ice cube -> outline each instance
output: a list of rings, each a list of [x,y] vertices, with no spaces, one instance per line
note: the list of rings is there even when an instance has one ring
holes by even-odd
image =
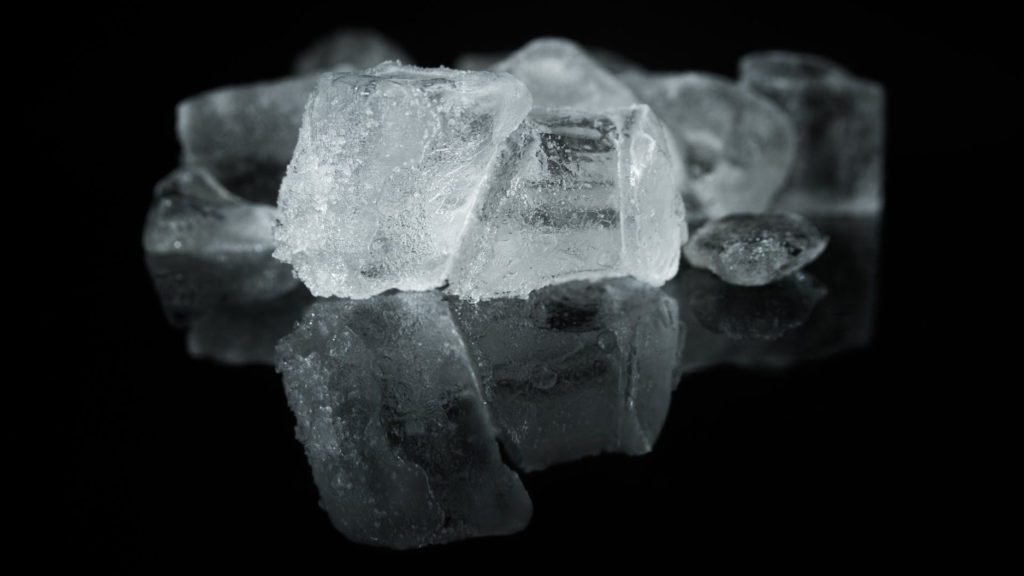
[[[205,168],[234,193],[247,199],[274,204],[287,165],[296,146],[304,107],[316,83],[316,75],[218,88],[185,99],[177,105],[177,134],[182,147],[182,160],[185,165]]]
[[[796,150],[795,132],[789,117],[770,100],[742,88],[729,79],[706,73],[658,73],[630,72],[620,76],[666,125],[684,150],[687,173],[685,196],[688,217],[691,221],[706,218],[717,218],[733,213],[762,213],[772,205],[790,170]]]
[[[480,536],[512,533],[526,527],[533,506],[517,475],[503,464],[470,360],[447,307],[437,292],[384,294],[364,301],[330,300],[314,303],[292,334],[283,339],[278,348],[278,370],[282,373],[288,398],[297,421],[297,436],[304,446],[325,509],[336,528],[353,541],[397,548],[410,548]]]
[[[778,209],[805,213],[872,213],[880,210],[883,203],[882,178],[884,147],[884,123],[885,91],[879,83],[856,77],[835,63],[821,57],[791,52],[759,52],[742,57],[740,64],[740,80],[742,85],[773,100],[791,116],[797,129],[798,152],[789,185],[779,198]]]
[[[677,273],[680,243],[686,239],[685,215],[678,182],[680,161],[670,144],[670,135],[646,105],[640,105],[599,114],[568,110],[536,110],[504,144],[476,205],[450,275],[449,291],[468,299],[526,296],[530,291],[551,284],[580,279],[596,279],[629,275],[654,285],[660,285]]]
[[[622,55],[607,49],[596,47],[587,47],[586,52],[593,60],[609,72],[616,73],[638,70],[642,70],[642,66]],[[509,57],[510,52],[469,52],[460,54],[455,60],[454,67],[458,69],[473,70],[488,70]]]
[[[778,280],[802,268],[817,258],[826,248],[828,240],[808,221],[798,214],[737,214],[709,222],[700,227],[683,249],[686,259],[692,266],[709,270],[726,282],[742,286],[761,286]]]
[[[668,410],[671,392],[679,381],[684,326],[679,323],[676,301],[659,290],[632,279],[617,279],[594,283],[574,282],[548,287],[530,294],[529,299],[500,299],[478,302],[454,300],[449,304],[476,365],[485,401],[507,452],[519,468],[529,471],[603,452],[648,453],[658,437]]]
[[[570,108],[596,112],[635,104],[639,101],[630,88],[590,57],[582,47],[570,40],[559,38],[541,38],[532,41],[494,66],[494,70],[510,73],[524,82],[533,95],[534,105],[540,108]]]
[[[306,111],[298,145],[281,188],[277,257],[291,264],[314,295],[365,298],[389,289],[422,290],[442,285],[488,168],[502,141],[518,126],[531,107],[531,96],[524,85],[509,74],[418,68],[386,63],[359,74],[339,73],[323,75]]]
[[[414,64],[413,60],[403,48],[377,31],[368,29],[351,28],[339,30],[316,41],[296,57],[293,68],[296,73],[303,74],[343,68],[353,71],[366,69],[390,60],[396,60],[408,64]]]
[[[290,267],[272,258],[273,244],[272,230],[277,211],[274,207],[248,202],[234,195],[223,187],[205,170],[198,168],[183,168],[175,171],[157,184],[143,232],[143,245],[148,267],[169,320],[176,325],[183,325],[215,307],[225,303],[243,304],[274,299],[297,286]]]

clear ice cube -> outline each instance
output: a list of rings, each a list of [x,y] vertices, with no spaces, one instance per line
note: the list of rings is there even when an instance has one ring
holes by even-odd
[[[299,142],[280,193],[281,220],[276,232],[278,247],[275,256],[291,264],[314,295],[365,298],[389,289],[421,290],[442,286],[484,177],[502,141],[517,127],[531,108],[531,97],[525,86],[509,74],[418,68],[387,63],[358,74],[340,73],[322,75],[304,116]]]
[[[166,314],[173,324],[182,325],[215,307],[227,303],[251,303],[273,299],[296,287],[297,283],[289,266],[271,258],[274,247],[272,231],[277,212],[274,207],[245,201],[225,189],[205,169],[183,168],[175,171],[158,183],[143,231],[143,246],[148,267]]]
[[[684,327],[679,321],[676,301],[659,290],[629,278],[596,282],[572,282],[537,290],[527,299],[501,299],[478,302],[451,300],[453,314],[475,363],[484,398],[507,453],[518,468],[530,471],[604,452],[643,454],[651,451],[667,415],[671,393],[679,381]]]
[[[551,284],[581,279],[597,279],[628,275],[657,286],[677,274],[680,244],[686,239],[685,211],[679,191],[680,162],[665,128],[647,106],[640,105],[601,114],[569,110],[536,110],[503,145],[474,209],[464,239],[449,276],[449,291],[468,299],[526,296],[530,291]]]
[[[337,529],[353,541],[397,548],[418,547],[472,537],[512,533],[526,527],[533,506],[517,475],[503,463],[470,360],[447,307],[437,292],[384,294],[364,301],[330,300],[314,303],[293,332],[282,340],[278,348],[278,370],[282,373],[288,400],[297,420],[296,432],[305,449],[324,508]]]
[[[631,105],[640,102],[629,87],[590,57],[582,47],[570,40],[559,38],[540,38],[530,42],[493,67],[497,71],[508,72],[523,81],[533,95],[534,105],[540,108],[569,108],[597,112]]]
[[[799,270],[817,258],[826,248],[828,240],[811,222],[796,214],[783,213],[757,215],[737,214],[708,222],[698,229],[683,250],[686,260],[694,267],[709,270],[727,283],[742,286],[762,286],[779,280]]]
[[[733,213],[762,213],[771,206],[788,175],[796,152],[796,138],[792,122],[787,115],[770,100],[742,88],[729,79],[706,73],[661,73],[631,72],[620,76],[666,125],[685,152],[687,179],[684,194],[689,219],[718,218]]]
[[[791,116],[797,129],[798,152],[789,185],[779,198],[777,209],[807,214],[852,213],[870,214],[881,210],[883,202],[882,177],[884,150],[884,124],[885,90],[879,83],[856,77],[835,63],[817,56],[787,52],[759,52],[742,57],[740,64],[740,80],[742,85],[773,100]]]
[[[182,147],[182,162],[187,166],[203,167],[234,193],[247,199],[274,204],[286,168],[296,146],[304,107],[317,82],[316,75],[217,88],[188,98],[178,103],[176,123],[178,138]]]

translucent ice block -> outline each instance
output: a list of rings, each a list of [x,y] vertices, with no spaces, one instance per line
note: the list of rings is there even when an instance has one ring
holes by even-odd
[[[451,292],[469,299],[527,295],[531,290],[565,281],[629,275],[656,286],[676,275],[680,243],[686,239],[685,214],[678,183],[680,161],[670,143],[670,136],[647,106],[642,105],[596,114],[565,110],[535,111],[502,148],[477,203],[449,278]]]
[[[777,208],[806,214],[875,213],[881,209],[883,202],[882,177],[884,150],[884,121],[885,91],[879,83],[854,76],[835,63],[816,56],[786,52],[760,52],[745,56],[740,63],[740,78],[742,85],[773,100],[792,117],[797,131],[798,151],[789,185],[779,198]]]
[[[275,234],[279,246],[274,256],[292,264],[297,273],[314,295],[364,298],[390,289],[421,290],[442,285],[485,175],[500,145],[525,117],[531,106],[531,97],[524,85],[509,74],[418,68],[387,63],[358,74],[339,73],[323,75],[305,113],[300,138],[280,193],[281,223]]]

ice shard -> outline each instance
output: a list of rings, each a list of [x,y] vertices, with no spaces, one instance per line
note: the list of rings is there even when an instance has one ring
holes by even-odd
[[[679,322],[676,301],[659,290],[631,279],[617,279],[600,282],[572,282],[535,291],[528,299],[502,299],[479,302],[452,300],[451,308],[476,365],[484,398],[507,453],[519,468],[529,471],[603,452],[642,454],[650,451],[659,434],[667,414],[671,393],[679,381],[684,326]]]
[[[685,195],[688,219],[718,218],[733,213],[760,213],[772,206],[789,173],[796,152],[796,138],[792,122],[786,114],[770,100],[740,87],[730,79],[706,73],[664,73],[630,72],[620,76],[665,124],[684,150],[687,173]]]
[[[740,80],[742,85],[773,100],[790,115],[796,127],[798,151],[789,184],[778,200],[778,209],[810,214],[868,214],[878,212],[883,205],[884,110],[886,93],[879,83],[857,77],[833,62],[817,56],[788,52],[760,52],[746,55],[740,62]]]
[[[536,110],[502,146],[471,216],[462,245],[451,269],[449,291],[467,299],[525,296],[534,289],[566,281],[631,275],[652,285],[660,285],[677,273],[680,243],[686,239],[685,213],[679,190],[679,160],[671,146],[669,134],[647,106],[640,105],[599,114],[568,110]]]
[[[305,448],[324,508],[337,529],[353,541],[397,548],[410,548],[480,536],[512,533],[526,527],[533,507],[517,475],[503,463],[470,360],[447,307],[437,292],[386,294],[365,300],[327,300],[314,303],[292,334],[283,339],[278,348],[278,370],[282,373],[288,398],[297,421],[297,435]]]
[[[533,95],[534,105],[539,108],[569,108],[597,112],[638,103],[636,96],[624,83],[590,57],[582,47],[570,40],[559,38],[541,38],[532,41],[492,67],[496,70],[509,73],[523,81]]]
[[[287,166],[296,145],[304,107],[317,81],[314,75],[218,88],[185,99],[177,105],[177,133],[182,149],[182,163],[187,166],[204,168],[235,194],[247,199],[274,204]]]
[[[197,168],[184,168],[175,171],[157,184],[143,232],[143,246],[148,267],[168,319],[179,327],[224,303],[243,304],[266,301],[278,297],[298,286],[290,267],[272,258],[274,247],[272,230],[277,211],[274,207],[248,202],[225,189],[207,171]]]
[[[303,74],[340,69],[346,69],[352,71],[361,70],[375,66],[383,62],[393,60],[408,64],[414,63],[411,57],[401,46],[375,30],[353,28],[336,31],[316,41],[296,57],[293,68],[296,73]]]
[[[299,141],[278,198],[281,211],[275,256],[293,265],[297,273],[314,295],[365,298],[389,289],[421,290],[442,286],[487,170],[504,139],[518,126],[531,108],[531,96],[523,84],[508,74],[419,68],[387,63],[358,74],[340,73],[323,75],[305,113]]]
[[[741,286],[762,286],[784,278],[815,260],[825,250],[829,239],[820,233],[812,223],[797,214],[782,213],[756,215],[736,214],[708,222],[698,229],[682,251],[690,265],[709,270],[728,283]]]

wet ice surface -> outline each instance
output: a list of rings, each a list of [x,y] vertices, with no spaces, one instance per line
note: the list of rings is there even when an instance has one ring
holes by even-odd
[[[376,63],[403,56],[400,47],[373,32],[348,30],[313,47],[296,62],[296,70],[332,72],[214,90],[182,101],[177,112],[183,166],[158,184],[142,236],[146,262],[169,322],[187,330],[184,351],[208,363],[273,365],[280,373],[323,508],[339,532],[354,542],[394,548],[418,547],[525,530],[533,510],[521,475],[607,453],[641,457],[653,450],[669,415],[673,391],[693,374],[724,366],[777,371],[870,345],[874,335],[880,211],[884,91],[821,58],[782,53],[751,54],[741,62],[740,83],[700,73],[651,73],[617,55],[550,38],[535,41],[510,54],[464,61],[464,67],[507,71],[474,73]],[[687,231],[683,194],[704,226]]]

